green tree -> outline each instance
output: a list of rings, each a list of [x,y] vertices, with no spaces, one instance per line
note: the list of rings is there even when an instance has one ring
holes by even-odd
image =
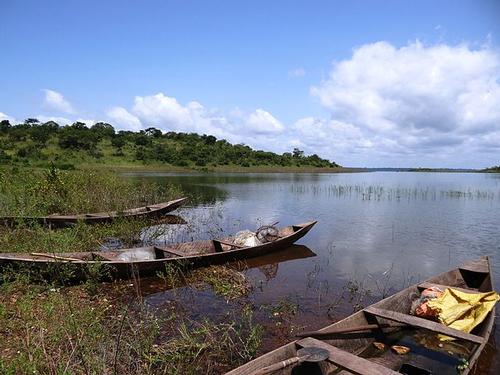
[[[304,155],[304,151],[303,151],[298,148],[294,148],[292,154],[293,157],[296,158],[302,158]]]
[[[114,135],[111,139],[111,145],[116,148],[119,149],[121,149],[126,143],[125,137],[122,135]]]
[[[99,139],[106,138],[110,138],[114,136],[115,134],[115,130],[111,124],[103,122],[97,122],[89,129],[97,135]]]
[[[6,133],[11,127],[10,121],[6,119],[1,121],[0,122],[0,132],[2,133]]]
[[[87,128],[85,124],[81,122],[76,122],[70,126],[64,126],[60,132],[59,139],[59,144],[61,148],[69,149],[84,150],[91,150],[96,147],[98,142],[98,138],[95,133],[91,132],[89,128]]]
[[[153,127],[148,127],[150,128],[145,129],[144,133],[148,136],[155,138],[160,138],[162,135],[162,131]]]
[[[39,120],[35,118],[28,118],[23,122],[27,125],[35,125],[39,123]]]

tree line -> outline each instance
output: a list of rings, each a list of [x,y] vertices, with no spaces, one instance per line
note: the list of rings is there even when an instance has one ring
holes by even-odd
[[[41,122],[34,118],[28,118],[22,123],[13,125],[7,120],[0,121],[0,135],[2,139],[0,147],[0,163],[39,161],[55,159],[60,160],[78,159],[75,154],[84,155],[88,158],[105,162],[113,158],[134,162],[139,161],[145,163],[159,162],[183,167],[198,166],[196,167],[231,165],[244,167],[257,166],[332,167],[339,167],[336,163],[322,158],[315,154],[306,156],[302,150],[296,148],[290,152],[279,154],[267,151],[255,150],[244,144],[233,144],[210,135],[178,132],[165,132],[153,127],[135,132],[121,130],[117,132],[111,124],[104,122],[99,122],[89,127],[84,122],[76,122],[70,125],[60,126],[56,121]]]

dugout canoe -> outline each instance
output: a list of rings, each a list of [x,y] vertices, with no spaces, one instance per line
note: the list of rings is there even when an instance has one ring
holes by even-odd
[[[81,221],[87,224],[105,223],[110,222],[118,218],[156,218],[173,211],[186,202],[187,198],[184,197],[166,202],[135,208],[118,211],[103,212],[82,214],[66,215],[53,214],[41,217],[1,217],[0,221],[3,225],[10,226],[15,225],[20,222],[31,223],[36,223],[49,226],[58,227],[62,227],[69,226]]]
[[[245,247],[233,244],[233,236],[219,239],[179,243],[166,246],[154,246],[104,251],[61,253],[0,253],[0,267],[13,266],[11,267],[27,266],[50,272],[55,266],[62,265],[76,277],[84,278],[85,272],[89,265],[100,264],[106,268],[106,273],[113,278],[130,278],[138,275],[143,276],[151,275],[164,270],[167,265],[179,266],[183,268],[194,268],[209,265],[218,264],[255,257],[272,253],[289,247],[309,232],[316,223],[316,221],[278,228],[278,235],[276,240],[251,247]]]
[[[231,371],[226,375],[258,375],[263,368],[296,356],[298,349],[305,347],[317,347],[326,349],[330,354],[328,359],[319,363],[303,363],[273,372],[274,375],[327,374],[391,375],[402,374],[457,374],[456,367],[467,361],[468,365],[460,374],[469,374],[474,367],[490,336],[494,322],[495,310],[491,311],[482,323],[471,332],[467,333],[450,328],[440,323],[414,316],[409,314],[412,300],[428,287],[437,286],[443,289],[450,287],[470,293],[493,291],[491,270],[488,257],[483,257],[449,271],[407,288],[319,331],[306,332],[299,334],[301,338],[253,360]],[[410,352],[406,355],[397,354],[389,348],[393,345],[402,345],[410,348]],[[452,341],[444,342],[439,341],[437,334],[443,334],[456,339]],[[374,347],[373,342],[383,343],[385,348],[381,350]]]

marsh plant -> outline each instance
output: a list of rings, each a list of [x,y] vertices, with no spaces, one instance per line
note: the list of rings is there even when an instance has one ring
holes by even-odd
[[[327,310],[328,316],[332,319],[336,318],[339,310],[345,305],[349,306],[352,310],[351,312],[355,312],[361,310],[369,304],[373,294],[371,290],[365,286],[365,280],[357,280],[356,278],[352,278],[345,283],[339,293],[338,293],[332,298]]]
[[[150,358],[155,373],[170,374],[222,373],[255,357],[261,341],[263,330],[261,326],[253,322],[253,312],[250,306],[245,306],[237,316],[222,323],[215,323],[207,319],[197,322],[184,319],[177,326],[176,333],[160,344],[155,346],[154,354]]]
[[[466,187],[460,190],[442,190],[432,186],[422,187],[388,186],[359,184],[351,185],[341,185],[335,184],[326,186],[304,185],[299,185],[295,184],[290,187],[292,193],[297,194],[302,194],[325,195],[329,197],[348,199],[359,199],[365,201],[432,201],[448,199],[489,200],[496,200],[500,199],[500,191],[490,190],[482,190],[470,187]]]

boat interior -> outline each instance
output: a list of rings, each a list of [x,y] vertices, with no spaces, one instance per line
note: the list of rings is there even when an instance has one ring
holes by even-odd
[[[478,348],[484,344],[490,333],[494,312],[490,312],[484,321],[468,333],[452,329],[438,322],[415,316],[409,313],[413,299],[423,290],[431,286],[437,286],[442,288],[453,287],[469,293],[492,291],[488,262],[485,258],[484,261],[471,262],[461,267],[404,290],[392,296],[366,308],[334,324],[317,331],[304,333],[298,340],[263,356],[231,372],[232,375],[252,374],[254,371],[297,355],[297,350],[306,347],[324,348],[330,353],[329,360],[315,363],[306,361],[296,366],[290,366],[272,374],[370,374],[457,374],[457,367],[472,360],[478,353]],[[409,353],[402,355],[391,349],[395,345],[410,348]],[[439,335],[449,336],[450,340],[444,341],[440,340]]]
[[[215,240],[209,240],[181,243],[164,246],[155,246],[134,248],[119,250],[100,251],[88,252],[59,254],[55,255],[51,254],[30,254],[36,258],[69,261],[120,261],[124,262],[157,260],[191,256],[213,254],[232,250],[243,249],[247,247],[234,244],[234,236],[230,236],[223,239]],[[278,240],[282,239],[291,235],[303,228],[301,225],[293,225],[278,229]],[[17,258],[22,254],[12,254]],[[266,243],[259,246],[264,246],[270,243]]]

